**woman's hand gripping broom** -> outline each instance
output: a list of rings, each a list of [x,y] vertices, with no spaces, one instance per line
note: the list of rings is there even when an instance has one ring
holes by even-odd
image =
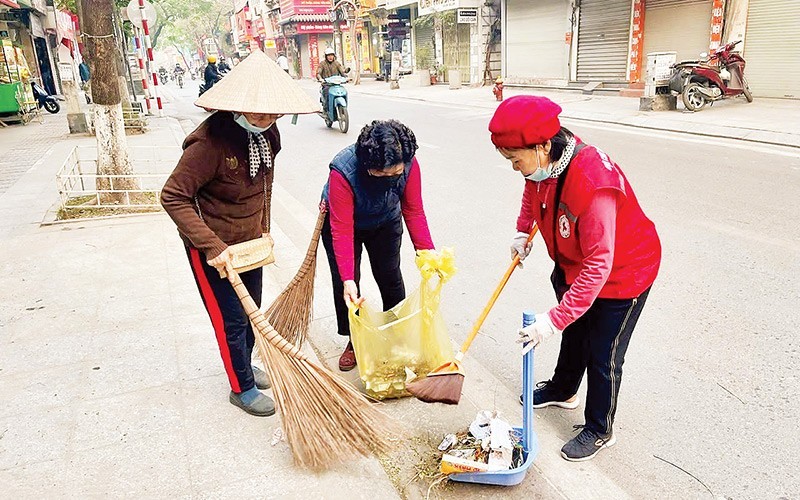
[[[390,447],[390,438],[398,438],[401,434],[399,424],[379,410],[351,385],[312,361],[295,345],[282,338],[261,313],[237,273],[231,268],[228,276],[255,330],[255,338],[265,366],[268,370],[277,406],[282,414],[282,426],[297,465],[316,470],[324,469],[339,464],[353,456],[387,451]]]
[[[454,360],[438,367],[424,378],[407,384],[406,389],[419,400],[426,402],[440,402],[448,404],[459,404],[465,376],[461,363],[466,352],[477,335],[485,320],[521,259],[519,254],[517,254],[475,323],[471,331]],[[534,225],[527,239],[527,245],[531,242],[538,230],[538,226]]]

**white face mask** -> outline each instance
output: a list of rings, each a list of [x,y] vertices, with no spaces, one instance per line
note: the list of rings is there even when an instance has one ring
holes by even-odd
[[[270,127],[258,127],[253,125],[249,123],[244,115],[238,113],[234,113],[234,118],[236,123],[249,132],[256,133],[262,133]]]
[[[553,169],[553,164],[549,163],[546,168],[542,168],[539,160],[538,147],[536,151],[537,164],[537,168],[534,172],[530,174],[525,176],[525,179],[530,180],[536,182],[540,182],[550,177],[552,173]]]

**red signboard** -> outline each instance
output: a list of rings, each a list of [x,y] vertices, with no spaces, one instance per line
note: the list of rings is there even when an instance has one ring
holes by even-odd
[[[334,32],[332,23],[319,22],[299,22],[295,23],[296,29],[298,34],[329,34]]]
[[[286,19],[294,15],[305,14],[320,14],[327,15],[332,5],[330,0],[281,0],[280,5],[282,18]]]
[[[712,52],[721,46],[722,36],[724,18],[725,4],[724,0],[714,0],[712,10],[711,28],[710,45],[709,47]]]
[[[310,34],[308,38],[309,62],[310,60],[311,77],[314,77],[317,73],[319,62],[318,35],[314,34]]]
[[[644,27],[645,2],[641,0],[634,0],[633,9],[632,33],[630,38],[629,51],[628,80],[631,82],[638,82],[641,78],[641,69],[643,56],[642,52],[644,49],[643,43]]]

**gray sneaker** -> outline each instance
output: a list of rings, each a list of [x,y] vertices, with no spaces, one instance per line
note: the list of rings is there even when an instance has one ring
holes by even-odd
[[[573,426],[577,429],[582,428],[581,432],[575,437],[566,443],[561,450],[561,457],[568,461],[578,462],[592,459],[600,450],[613,446],[616,441],[613,432],[606,435],[602,435],[581,426]]]
[[[269,389],[271,388],[271,384],[266,372],[255,366],[252,366],[253,373],[255,382],[257,388],[261,390]]]
[[[231,392],[229,396],[229,401],[234,405],[240,408],[250,415],[259,416],[272,416],[275,412],[275,405],[273,400],[267,396],[260,393],[248,404],[244,403],[241,398],[241,395],[233,392]]]

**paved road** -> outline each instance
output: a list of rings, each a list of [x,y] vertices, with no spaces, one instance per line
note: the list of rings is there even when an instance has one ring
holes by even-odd
[[[658,227],[664,249],[662,269],[628,351],[616,425],[618,445],[596,458],[602,468],[635,497],[705,497],[760,498],[795,497],[800,491],[800,480],[795,473],[800,454],[795,437],[796,417],[800,412],[797,372],[800,319],[800,231],[794,207],[800,197],[800,164],[796,151],[607,126],[598,127],[576,122],[566,124],[586,141],[602,148],[624,168],[644,209]],[[277,163],[276,181],[304,206],[313,210],[327,174],[327,163],[338,150],[355,140],[360,126],[372,119],[398,118],[413,128],[419,141],[426,208],[436,244],[456,247],[460,271],[450,285],[443,305],[454,340],[461,341],[508,262],[508,240],[512,234],[523,182],[491,145],[486,128],[491,111],[354,95],[350,113],[354,122],[348,135],[326,129],[320,117],[305,116],[293,127],[286,118],[280,122],[284,148]],[[521,385],[517,349],[511,340],[522,309],[545,310],[555,304],[547,278],[552,267],[539,241],[525,268],[512,279],[471,351],[508,386],[516,390]],[[177,101],[166,106],[176,116],[198,123],[206,114],[190,105],[197,87],[190,82],[183,91],[170,87]],[[580,411],[544,410],[539,415],[556,423],[565,440],[573,435],[572,425],[584,422]],[[550,377],[559,346],[552,340],[537,352],[537,380]],[[414,281],[411,247],[406,244],[404,265],[409,283]]]

